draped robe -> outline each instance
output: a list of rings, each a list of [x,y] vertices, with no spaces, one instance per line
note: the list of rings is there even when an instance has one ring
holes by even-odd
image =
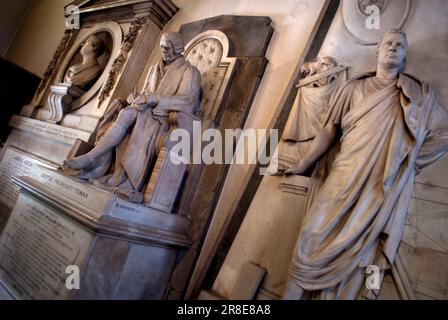
[[[89,65],[84,65],[80,64],[72,66],[68,69],[66,74],[64,77],[64,83],[68,83],[75,86],[79,87],[81,89],[87,89],[91,85],[98,79],[102,72],[104,68],[103,68],[97,63]]]
[[[415,175],[424,167],[435,161],[448,151],[448,113],[438,102],[434,91],[426,84],[404,74],[400,74],[398,80],[382,80],[369,74],[348,82],[339,93],[328,113],[324,125],[332,122],[340,128],[340,141],[333,161],[324,156],[313,173],[306,214],[297,243],[290,271],[290,279],[307,291],[322,291],[322,298],[356,299],[363,284],[365,266],[374,264],[384,270],[390,267],[393,263],[403,233],[408,206],[411,198]]]
[[[311,146],[314,139],[318,133],[325,116],[327,114],[330,102],[334,95],[338,90],[347,80],[347,68],[339,66],[326,71],[306,78],[300,81],[297,87],[299,88],[292,110],[285,127],[282,139],[285,142],[279,146],[279,155],[280,164],[289,167],[293,166],[299,159],[303,158]],[[327,80],[327,83],[319,84],[323,79]]]

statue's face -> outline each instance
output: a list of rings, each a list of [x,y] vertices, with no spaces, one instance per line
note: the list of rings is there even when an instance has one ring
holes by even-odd
[[[80,51],[80,52],[83,56],[92,55],[96,55],[94,46],[92,38],[89,38],[82,47]]]
[[[398,33],[388,33],[383,39],[379,47],[378,52],[378,60],[379,64],[389,68],[396,68],[401,66],[404,61],[406,57],[407,51],[407,45],[404,36]]]
[[[163,60],[167,63],[171,63],[172,62],[177,58],[178,58],[178,54],[175,53],[174,48],[171,42],[162,37],[160,44],[160,47]]]

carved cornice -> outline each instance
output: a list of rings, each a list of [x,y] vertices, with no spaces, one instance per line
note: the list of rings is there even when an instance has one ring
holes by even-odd
[[[84,22],[111,20],[129,20],[137,16],[141,17],[150,14],[150,19],[160,27],[162,28],[172,17],[178,10],[175,4],[169,0],[97,0],[95,1],[81,0],[71,2],[69,6],[78,6],[81,19]]]

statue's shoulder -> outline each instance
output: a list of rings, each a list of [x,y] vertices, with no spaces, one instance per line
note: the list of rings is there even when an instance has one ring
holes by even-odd
[[[375,76],[375,72],[371,71],[373,72],[365,72],[357,74],[356,74],[347,81],[347,83],[359,83],[366,79],[370,78],[374,76]]]
[[[411,100],[415,102],[420,105],[431,90],[432,90],[428,83],[425,82],[413,75],[408,73],[401,73],[399,76],[398,87],[402,89],[403,93]]]
[[[404,73],[400,74],[400,81],[409,85],[411,85],[418,88],[419,87],[424,92],[428,92],[431,88],[431,86],[426,82],[420,79],[416,76],[412,74],[408,73]]]
[[[187,68],[187,70],[191,72],[200,77],[201,75],[199,69],[195,66],[191,64],[188,60],[185,60],[185,64]]]
[[[354,89],[355,88],[363,82],[364,80],[369,78],[375,75],[375,73],[373,72],[369,72],[365,73],[362,73],[355,75],[348,80],[347,80],[343,86],[343,89],[346,90]]]

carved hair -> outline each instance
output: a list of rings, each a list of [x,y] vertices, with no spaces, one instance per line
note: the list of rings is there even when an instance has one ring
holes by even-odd
[[[331,67],[332,68],[338,66],[337,61],[332,57],[327,56],[323,57],[319,57],[310,62],[306,62],[302,67],[301,72],[303,77],[307,77],[322,72],[322,68],[327,65]]]
[[[88,40],[92,40],[91,41],[96,57],[101,57],[99,56],[103,55],[106,50],[106,46],[104,40],[100,38],[100,37],[96,35],[92,35]]]
[[[177,32],[167,32],[162,35],[162,39],[164,39],[172,44],[174,51],[175,54],[179,54],[183,52],[184,52],[185,48],[184,49],[185,45],[181,35]]]
[[[398,34],[402,36],[404,40],[405,48],[408,48],[408,43],[407,36],[405,32],[399,29],[392,29],[384,33],[382,38],[379,42],[377,48],[377,53],[385,38],[388,34]],[[407,59],[405,58],[402,63],[400,67],[399,72],[400,73],[404,72],[406,65]]]
[[[407,36],[405,32],[399,29],[392,29],[390,30],[385,32],[385,33],[380,41],[378,45],[378,47],[381,46],[382,43],[385,37],[389,34],[399,34],[404,38],[405,42],[406,49],[408,47],[408,43]]]

